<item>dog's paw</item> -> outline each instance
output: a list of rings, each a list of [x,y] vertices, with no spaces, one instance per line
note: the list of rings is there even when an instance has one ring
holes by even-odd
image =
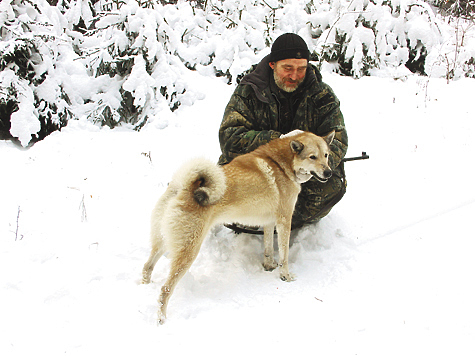
[[[281,272],[280,275],[280,279],[283,281],[290,282],[295,280],[296,278],[294,274],[288,272],[286,273]]]
[[[265,271],[273,271],[278,265],[276,261],[272,261],[270,262],[264,262],[263,264],[263,268],[264,266]]]
[[[164,324],[166,320],[166,316],[160,311],[158,312],[157,325],[158,326],[159,326]]]

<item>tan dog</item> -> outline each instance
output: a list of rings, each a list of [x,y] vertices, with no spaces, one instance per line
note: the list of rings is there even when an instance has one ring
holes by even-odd
[[[300,189],[300,184],[309,180],[312,176],[324,183],[333,175],[328,163],[330,152],[329,146],[333,140],[335,132],[322,137],[306,132],[273,140],[251,152],[237,157],[228,164],[220,167],[207,160],[197,159],[191,161],[176,172],[171,182],[153,210],[151,222],[151,237],[152,249],[151,254],[143,269],[143,283],[149,283],[153,269],[159,258],[166,252],[170,252],[171,266],[168,278],[162,287],[159,302],[158,322],[162,324],[165,320],[168,301],[178,282],[188,270],[197,256],[204,239],[212,227],[218,224],[236,222],[241,224],[264,227],[264,269],[270,271],[280,266],[280,278],[286,282],[294,279],[288,268],[289,242],[292,216]],[[274,226],[278,233],[279,265],[274,259],[274,249],[273,244]]]

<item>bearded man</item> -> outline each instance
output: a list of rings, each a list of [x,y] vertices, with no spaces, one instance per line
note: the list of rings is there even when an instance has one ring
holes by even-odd
[[[270,53],[242,79],[232,95],[226,107],[223,119],[219,129],[219,137],[222,154],[219,160],[220,165],[228,163],[236,156],[252,151],[259,146],[290,132],[296,130],[309,131],[320,136],[324,136],[334,130],[336,134],[331,146],[330,166],[334,173],[327,183],[322,183],[313,178],[301,185],[301,192],[297,201],[292,221],[292,228],[298,228],[306,224],[315,223],[328,214],[332,207],[342,198],[346,191],[346,180],[342,160],[347,151],[348,139],[343,117],[338,100],[330,86],[322,82],[322,76],[318,69],[309,62],[310,53],[304,40],[297,34],[287,33],[278,37],[273,44]]]

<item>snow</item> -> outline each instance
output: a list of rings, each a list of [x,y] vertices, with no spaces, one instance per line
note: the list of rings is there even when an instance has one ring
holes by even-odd
[[[157,298],[168,269],[168,258],[162,258],[155,268],[150,285],[140,285],[141,269],[149,254],[149,217],[152,207],[181,163],[193,156],[219,159],[218,126],[234,85],[226,85],[225,80],[188,72],[185,80],[190,87],[202,91],[193,105],[183,105],[173,113],[162,111],[139,132],[126,127],[112,129],[96,127],[85,118],[70,121],[67,127],[26,150],[0,140],[0,154],[2,197],[0,204],[0,355],[30,355],[45,351],[48,355],[177,354],[204,352],[209,355],[274,354],[372,355],[474,355],[475,345],[473,272],[475,268],[473,232],[471,222],[475,209],[475,189],[471,181],[470,159],[475,155],[473,111],[472,107],[474,79],[462,79],[448,84],[442,79],[406,75],[400,80],[382,77],[365,77],[358,80],[323,72],[324,78],[340,99],[350,138],[349,157],[367,150],[370,160],[347,163],[348,193],[323,221],[293,233],[289,267],[298,278],[290,284],[280,281],[277,271],[267,272],[262,269],[263,248],[261,236],[235,235],[224,227],[214,228],[193,265],[176,289],[169,306],[167,323],[156,326]]]

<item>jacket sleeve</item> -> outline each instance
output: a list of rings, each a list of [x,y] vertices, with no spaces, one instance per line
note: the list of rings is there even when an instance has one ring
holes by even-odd
[[[242,89],[238,86],[231,97],[229,102],[226,107],[219,131],[219,138],[222,154],[219,160],[219,164],[224,164],[228,163],[235,157],[252,151],[261,145],[266,143],[276,138],[280,137],[281,133],[274,130],[263,130],[266,126],[262,121],[262,117],[257,118],[255,113],[260,111],[256,108],[256,101],[251,98],[252,94],[247,95],[242,95]]]
[[[331,151],[332,151],[330,163],[332,170],[338,166],[339,166],[347,151],[348,145],[348,137],[343,116],[340,109],[340,103],[333,91],[327,84],[321,82],[321,89],[318,94],[314,97],[315,103],[318,109],[318,126],[315,133],[318,135],[323,135],[327,134],[333,130],[335,130],[335,137],[331,145]]]

